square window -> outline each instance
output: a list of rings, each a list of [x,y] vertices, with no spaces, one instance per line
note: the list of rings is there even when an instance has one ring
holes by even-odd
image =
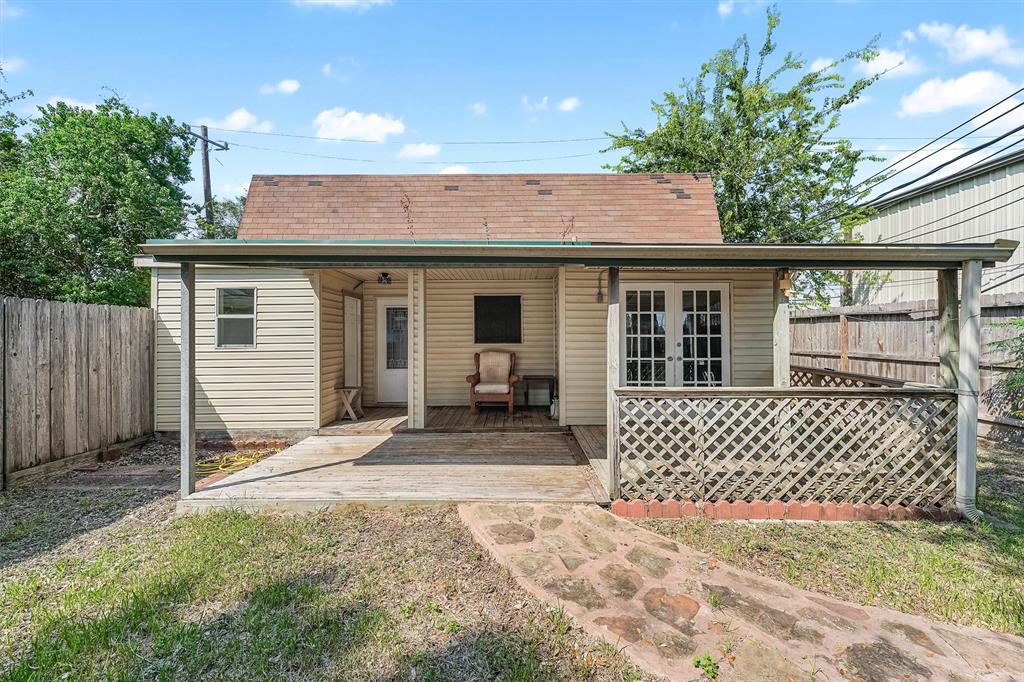
[[[522,344],[522,297],[518,295],[476,295],[474,299],[474,344]]]

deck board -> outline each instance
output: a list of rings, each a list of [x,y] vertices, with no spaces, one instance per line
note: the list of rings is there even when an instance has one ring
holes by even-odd
[[[601,484],[602,490],[607,491],[607,484],[609,473],[609,468],[606,449],[607,451],[606,427],[598,425],[589,426],[572,426],[571,431],[574,436]]]
[[[402,432],[367,435],[315,436],[204,488],[179,503],[179,510],[231,507],[248,509],[273,508],[296,510],[324,508],[343,503],[444,503],[468,501],[510,501],[607,503],[607,498],[571,433],[446,433]]]

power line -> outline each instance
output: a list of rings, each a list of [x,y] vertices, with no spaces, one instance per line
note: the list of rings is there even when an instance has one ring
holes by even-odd
[[[442,165],[469,164],[478,165],[512,163],[522,163],[569,159],[595,156],[599,156],[602,151],[577,154],[543,157],[511,159],[459,160],[433,161],[414,161],[410,162],[419,165]],[[365,163],[381,163],[379,159],[368,159],[328,155],[262,147],[235,142],[229,142],[235,147],[307,157]]]
[[[991,236],[995,236],[1015,230],[1020,229],[1024,229],[1024,225],[1005,228],[991,232],[977,235],[973,235],[963,238],[942,243],[951,244],[962,243],[971,239],[976,239]]]
[[[910,159],[918,153],[979,117],[1024,91],[1024,87],[1021,88],[978,113],[974,115],[920,147],[914,152],[905,158],[897,160],[851,187],[851,191],[861,188],[875,178],[879,178],[875,183],[867,187],[862,191],[867,191],[885,181],[897,176],[952,145],[1011,112],[1024,104],[1024,102],[998,115],[923,157],[888,176],[881,177],[888,171],[901,163]],[[839,205],[841,200],[837,199],[814,215],[810,219],[820,218]],[[827,220],[837,220],[848,215],[852,211],[847,211],[839,215],[819,220],[814,226],[818,226]]]
[[[1014,133],[1024,130],[1024,123],[1005,134],[999,137],[971,148],[953,158],[934,167],[922,175],[915,179],[892,188],[873,198],[876,202],[882,198],[907,187],[913,185],[956,162],[966,157],[990,146],[1000,141]],[[1006,146],[1001,151],[1005,151],[1019,142]],[[1024,102],[1022,102],[1018,107],[1024,106]],[[969,168],[976,164],[972,164]]]
[[[377,145],[384,144],[405,144],[405,141],[378,141],[355,138],[329,137],[310,135],[282,133],[209,127],[209,129],[225,132],[288,138],[355,143],[361,143]],[[505,145],[528,144],[554,144],[599,141],[610,141],[608,136],[590,137],[555,139],[521,140],[495,140],[473,141],[438,141],[433,144],[454,145]]]

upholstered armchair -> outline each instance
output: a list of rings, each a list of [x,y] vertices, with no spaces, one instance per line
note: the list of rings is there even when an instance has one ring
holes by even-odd
[[[480,403],[505,403],[509,414],[513,414],[515,385],[520,379],[515,373],[515,352],[485,351],[474,355],[475,373],[465,378],[470,385],[470,412],[475,414]]]

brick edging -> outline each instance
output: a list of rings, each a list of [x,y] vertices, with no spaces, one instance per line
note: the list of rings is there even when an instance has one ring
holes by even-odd
[[[674,500],[645,502],[640,500],[627,501],[620,498],[611,502],[611,513],[628,518],[666,518],[703,517],[722,520],[790,520],[813,521],[866,521],[928,519],[938,521],[956,520],[960,518],[959,510],[954,506],[908,506],[897,504],[888,505],[859,503],[805,502],[773,500],[769,501],[699,502]]]

